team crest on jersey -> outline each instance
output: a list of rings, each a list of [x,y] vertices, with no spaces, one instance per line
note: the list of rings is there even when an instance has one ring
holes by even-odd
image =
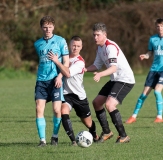
[[[117,63],[117,59],[115,58],[110,58],[109,61],[109,63]]]

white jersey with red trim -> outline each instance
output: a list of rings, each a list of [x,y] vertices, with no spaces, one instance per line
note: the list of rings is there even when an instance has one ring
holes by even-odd
[[[108,68],[113,65],[116,65],[117,67],[117,71],[114,73],[110,75],[111,79],[111,81],[118,81],[133,84],[135,83],[135,80],[133,72],[124,54],[117,44],[115,42],[108,39],[107,39],[105,43],[106,44],[101,47],[102,46],[98,46],[96,58],[94,62],[94,64],[98,70],[100,70],[104,63],[107,69]]]
[[[68,78],[64,77],[64,92],[63,90],[64,95],[67,94],[73,93],[77,95],[78,96],[80,100],[82,100],[86,98],[86,94],[83,83],[84,70],[85,66],[85,62],[83,58],[79,55],[73,58],[70,58],[70,68],[69,66],[70,73],[70,77]]]

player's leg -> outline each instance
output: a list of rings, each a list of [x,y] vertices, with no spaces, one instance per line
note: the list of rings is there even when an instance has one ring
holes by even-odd
[[[46,101],[47,100],[38,100],[40,99],[36,100],[36,124],[39,137],[40,138],[40,142],[39,146],[44,146],[46,143],[46,137],[45,133],[46,123],[44,116],[44,112]]]
[[[122,139],[126,139],[126,142],[130,140],[126,133],[122,120],[121,115],[119,111],[116,107],[117,106],[119,102],[114,98],[112,97],[108,97],[107,101],[106,102],[106,107],[109,113],[112,120],[112,124],[113,123],[115,127],[118,132],[119,136],[118,138],[121,137]]]
[[[82,100],[81,100],[78,98],[73,97],[76,98],[72,101],[74,101],[74,108],[78,117],[80,117],[80,118],[84,125],[88,128],[90,133],[92,134],[94,142],[96,142],[100,139],[99,138],[96,132],[96,127],[95,123],[92,119],[91,117],[91,113],[88,100],[86,99],[88,98],[86,98]]]
[[[123,100],[129,92],[130,92],[134,85],[133,84],[129,84],[121,82],[112,82],[112,87],[111,92],[110,92],[106,101],[106,108],[109,113],[113,123],[118,132],[119,135],[117,139],[116,143],[125,143],[130,141],[130,139],[127,135],[122,121],[121,115],[119,111],[116,107],[117,105],[122,103]]]
[[[136,122],[136,118],[139,112],[142,107],[144,102],[146,99],[148,95],[155,86],[158,78],[156,76],[156,72],[149,72],[145,82],[145,85],[144,89],[142,93],[139,97],[136,104],[135,108],[133,112],[133,115],[130,117],[129,118],[126,122],[128,124],[132,124],[130,123]]]
[[[53,115],[54,113],[53,118],[53,131],[51,139],[51,145],[58,145],[58,135],[60,127],[61,119],[61,106],[63,99],[64,101],[63,94],[62,86],[61,88],[57,88],[53,87],[53,90],[51,95],[52,99],[52,103]]]
[[[162,118],[162,114],[163,100],[162,93],[161,92],[163,88],[163,85],[162,84],[157,84],[155,88],[154,94],[156,99],[157,114],[157,116],[154,122],[158,123],[163,122]],[[161,83],[161,81],[159,82]]]
[[[92,135],[93,136],[93,140],[94,142],[98,142],[99,138],[96,132],[96,127],[95,123],[92,119],[91,116],[87,116],[89,117],[81,118],[81,120],[85,126],[89,129],[89,131]]]
[[[64,128],[66,133],[70,139],[72,143],[72,145],[76,146],[74,131],[73,130],[71,121],[69,116],[71,108],[72,108],[70,104],[65,102],[66,103],[62,103],[61,112],[62,118],[62,122],[63,128]]]
[[[150,87],[144,87],[144,89],[142,93],[139,97],[137,101],[136,105],[133,112],[133,115],[130,117],[129,118],[126,122],[126,124],[132,124],[130,123],[136,122],[136,118],[139,112],[143,105],[145,100],[150,92],[151,92],[152,88]]]
[[[96,116],[102,128],[102,132],[100,136],[100,141],[102,142],[106,140],[111,138],[113,135],[113,134],[109,127],[109,123],[108,123],[105,109],[103,105],[105,104],[108,94],[109,90],[110,92],[111,81],[110,81],[106,83],[102,88],[97,96],[93,101],[93,105],[96,113]]]
[[[36,124],[38,133],[40,140],[40,142],[38,146],[40,146],[41,147],[46,145],[46,135],[45,131],[46,127],[46,122],[44,116],[44,111],[46,103],[46,99],[48,94],[47,95],[46,90],[45,83],[43,82],[38,82],[40,81],[36,82],[35,90],[35,94],[36,110]]]

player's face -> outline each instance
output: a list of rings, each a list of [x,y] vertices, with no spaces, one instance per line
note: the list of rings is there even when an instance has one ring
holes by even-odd
[[[46,23],[44,24],[43,24],[41,28],[43,33],[45,39],[46,38],[47,39],[52,37],[54,28],[54,25],[51,23]]]
[[[104,32],[100,30],[101,31],[94,31],[93,33],[94,39],[96,44],[102,46],[105,44],[106,38],[106,32]]]
[[[157,24],[156,27],[157,30],[159,35],[162,37],[163,37],[163,23],[159,23],[161,24]]]
[[[70,44],[71,55],[72,54],[74,56],[79,54],[82,48],[82,41],[78,41],[72,40]]]

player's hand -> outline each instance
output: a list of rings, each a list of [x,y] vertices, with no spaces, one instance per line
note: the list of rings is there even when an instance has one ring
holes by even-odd
[[[97,72],[94,72],[94,81],[99,82],[101,77],[101,74]]]
[[[140,60],[147,59],[146,56],[146,54],[142,54],[139,56]]]
[[[62,78],[60,78],[59,76],[55,78],[54,86],[57,88],[60,88],[62,85]]]
[[[84,72],[87,72],[87,68],[84,68]]]
[[[54,63],[58,61],[58,54],[56,52],[55,54],[51,51],[49,52],[48,53],[48,58],[54,62]]]

